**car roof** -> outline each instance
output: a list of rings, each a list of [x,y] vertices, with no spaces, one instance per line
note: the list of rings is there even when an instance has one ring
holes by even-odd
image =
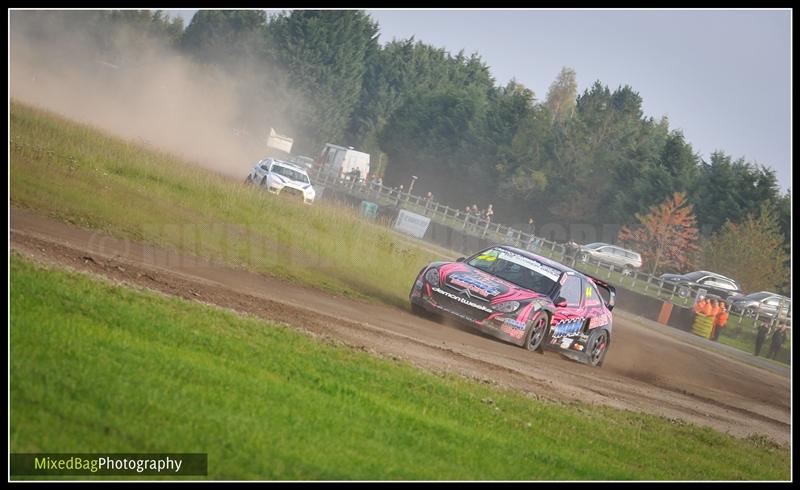
[[[303,173],[306,173],[306,169],[294,163],[288,162],[286,161],[273,158],[268,158],[268,159],[273,161],[273,163],[276,163],[281,165]]]
[[[699,270],[701,271],[694,271],[695,274],[703,274],[717,277],[729,280],[738,284],[738,283],[739,282],[732,278],[725,276],[721,274],[703,270]],[[689,274],[691,273],[687,273],[687,275]]]
[[[791,298],[789,298],[785,296],[778,293],[767,291],[758,291],[760,292],[751,293],[745,296],[746,297],[758,295],[773,296],[775,296],[787,299],[787,300],[791,301]]]

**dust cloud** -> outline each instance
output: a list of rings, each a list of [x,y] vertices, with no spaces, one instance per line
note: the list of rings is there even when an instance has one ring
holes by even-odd
[[[165,151],[233,178],[243,178],[256,160],[268,154],[266,139],[270,126],[297,139],[278,108],[282,103],[269,100],[257,83],[260,78],[256,70],[265,70],[264,65],[254,69],[243,59],[240,67],[232,68],[230,61],[224,70],[216,66],[196,63],[179,53],[126,28],[116,28],[110,40],[76,29],[46,12],[38,12],[34,15],[13,12],[10,16],[9,61],[10,95],[12,99],[52,111],[71,119],[90,124],[109,133]]]

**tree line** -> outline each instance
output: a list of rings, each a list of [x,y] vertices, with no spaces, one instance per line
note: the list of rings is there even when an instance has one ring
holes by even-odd
[[[786,254],[790,243],[790,192],[782,193],[773,170],[717,150],[706,161],[695,152],[680,130],[670,128],[668,119],[644,116],[641,95],[627,85],[611,89],[599,80],[578,94],[575,70],[564,67],[542,98],[516,80],[497,85],[489,67],[478,54],[452,53],[411,38],[378,43],[379,25],[363,11],[297,10],[268,16],[263,10],[198,11],[185,28],[181,18],[170,19],[159,11],[68,12],[59,14],[70,23],[90,31],[113,50],[111,31],[121,25],[179,52],[196,62],[234,69],[242,64],[270,67],[255,75],[259,93],[249,95],[242,114],[255,133],[263,131],[267,121],[252,117],[252,106],[282,103],[286,133],[303,135],[295,141],[295,152],[315,157],[326,142],[355,147],[372,155],[373,166],[386,184],[399,185],[418,175],[415,191],[432,191],[438,199],[455,207],[494,203],[497,221],[514,224],[535,216],[538,223],[637,225],[639,216],[681,194],[692,208],[700,238],[707,240],[731,230],[730,224],[753,223],[766,213],[780,236],[780,249]],[[700,258],[681,265],[686,269],[703,264]],[[44,19],[53,12],[31,12]]]

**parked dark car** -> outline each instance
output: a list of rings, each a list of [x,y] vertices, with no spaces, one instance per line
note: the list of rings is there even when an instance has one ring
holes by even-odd
[[[763,291],[742,296],[730,298],[732,311],[743,314],[747,316],[774,316],[780,311],[782,317],[788,316],[791,309],[791,299],[771,292]]]
[[[701,289],[726,301],[731,296],[738,296],[742,294],[742,290],[740,284],[733,279],[712,272],[704,271],[695,271],[683,275],[675,274],[663,274],[659,277],[666,282],[676,284],[678,287],[677,291],[680,296],[685,298],[695,294]]]

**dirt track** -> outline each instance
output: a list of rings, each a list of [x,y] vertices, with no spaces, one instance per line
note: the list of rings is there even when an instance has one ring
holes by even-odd
[[[339,298],[322,292],[295,286],[232,267],[209,263],[192,257],[77,228],[39,216],[27,210],[11,208],[11,248],[43,262],[60,264],[131,284],[284,322],[318,335],[385,356],[402,359],[425,368],[453,373],[521,390],[543,398],[566,401],[576,400],[662,415],[707,426],[742,437],[759,433],[785,445],[790,439],[790,414],[789,379],[692,346],[653,330],[616,317],[613,342],[603,367],[597,370],[566,359],[551,351],[540,356],[455,324],[440,324],[416,317],[400,309]]]

